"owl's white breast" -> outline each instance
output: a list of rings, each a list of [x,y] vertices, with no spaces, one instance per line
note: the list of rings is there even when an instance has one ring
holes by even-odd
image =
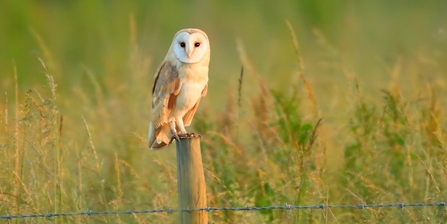
[[[174,118],[179,116],[183,117],[199,100],[202,97],[201,94],[208,82],[208,66],[203,63],[185,64],[182,62],[178,68],[179,73],[179,77],[181,84],[181,88],[178,94],[174,110],[171,113],[170,117]]]

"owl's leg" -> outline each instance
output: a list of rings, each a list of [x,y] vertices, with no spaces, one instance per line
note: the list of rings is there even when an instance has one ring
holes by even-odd
[[[184,127],[183,120],[176,120],[177,128],[180,129],[180,133],[177,135],[181,138],[190,138],[197,137],[201,138],[201,135],[200,134],[190,133],[187,132]]]
[[[181,134],[187,134],[187,132],[184,126],[184,123],[182,117],[179,117],[175,119],[175,123],[177,127],[180,131]]]
[[[177,127],[180,131],[179,137],[181,138],[185,138],[194,137],[192,136],[191,136],[189,132],[188,134],[184,126],[183,118],[181,117],[177,119],[176,118],[176,123]]]
[[[170,145],[174,139],[178,141],[180,140],[180,138],[200,137],[201,137],[200,135],[192,133],[187,133],[187,132],[184,126],[183,120],[180,116],[180,118],[175,119],[175,121],[172,121],[169,123],[172,135],[171,139],[169,143]],[[180,129],[180,133],[177,133],[176,129]]]
[[[176,128],[176,124],[175,124],[176,122],[175,121],[171,121],[170,123],[169,121],[169,124],[172,136],[169,142],[170,145],[174,139],[178,141],[180,140],[180,138],[177,133]]]

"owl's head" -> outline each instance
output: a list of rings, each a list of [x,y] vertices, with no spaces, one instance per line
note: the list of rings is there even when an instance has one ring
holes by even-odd
[[[209,41],[206,33],[198,29],[183,29],[176,33],[173,40],[172,44],[173,50],[175,55],[178,60],[184,63],[196,63],[201,61],[207,54],[210,48]]]

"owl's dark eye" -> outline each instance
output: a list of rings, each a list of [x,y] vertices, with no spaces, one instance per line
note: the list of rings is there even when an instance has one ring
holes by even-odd
[[[199,41],[198,43],[197,41],[194,46],[197,47],[201,46],[200,45]]]
[[[180,45],[183,49],[185,47],[185,43],[183,42],[181,42]]]

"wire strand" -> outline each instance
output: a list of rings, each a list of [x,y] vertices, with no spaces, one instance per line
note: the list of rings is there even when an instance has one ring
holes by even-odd
[[[362,204],[352,205],[348,204],[344,205],[332,205],[328,204],[312,205],[291,205],[287,204],[284,206],[275,206],[253,207],[248,205],[244,207],[216,207],[175,209],[170,208],[162,209],[140,210],[114,211],[94,211],[90,210],[83,212],[54,213],[38,214],[29,214],[13,215],[9,214],[0,216],[0,219],[10,219],[33,218],[48,218],[59,217],[82,216],[105,215],[126,215],[135,214],[158,213],[169,213],[183,211],[205,211],[209,212],[220,211],[250,211],[273,210],[295,210],[318,209],[360,209],[371,208],[394,207],[402,209],[406,207],[446,207],[446,202],[436,202],[432,203],[403,203],[381,204]]]

